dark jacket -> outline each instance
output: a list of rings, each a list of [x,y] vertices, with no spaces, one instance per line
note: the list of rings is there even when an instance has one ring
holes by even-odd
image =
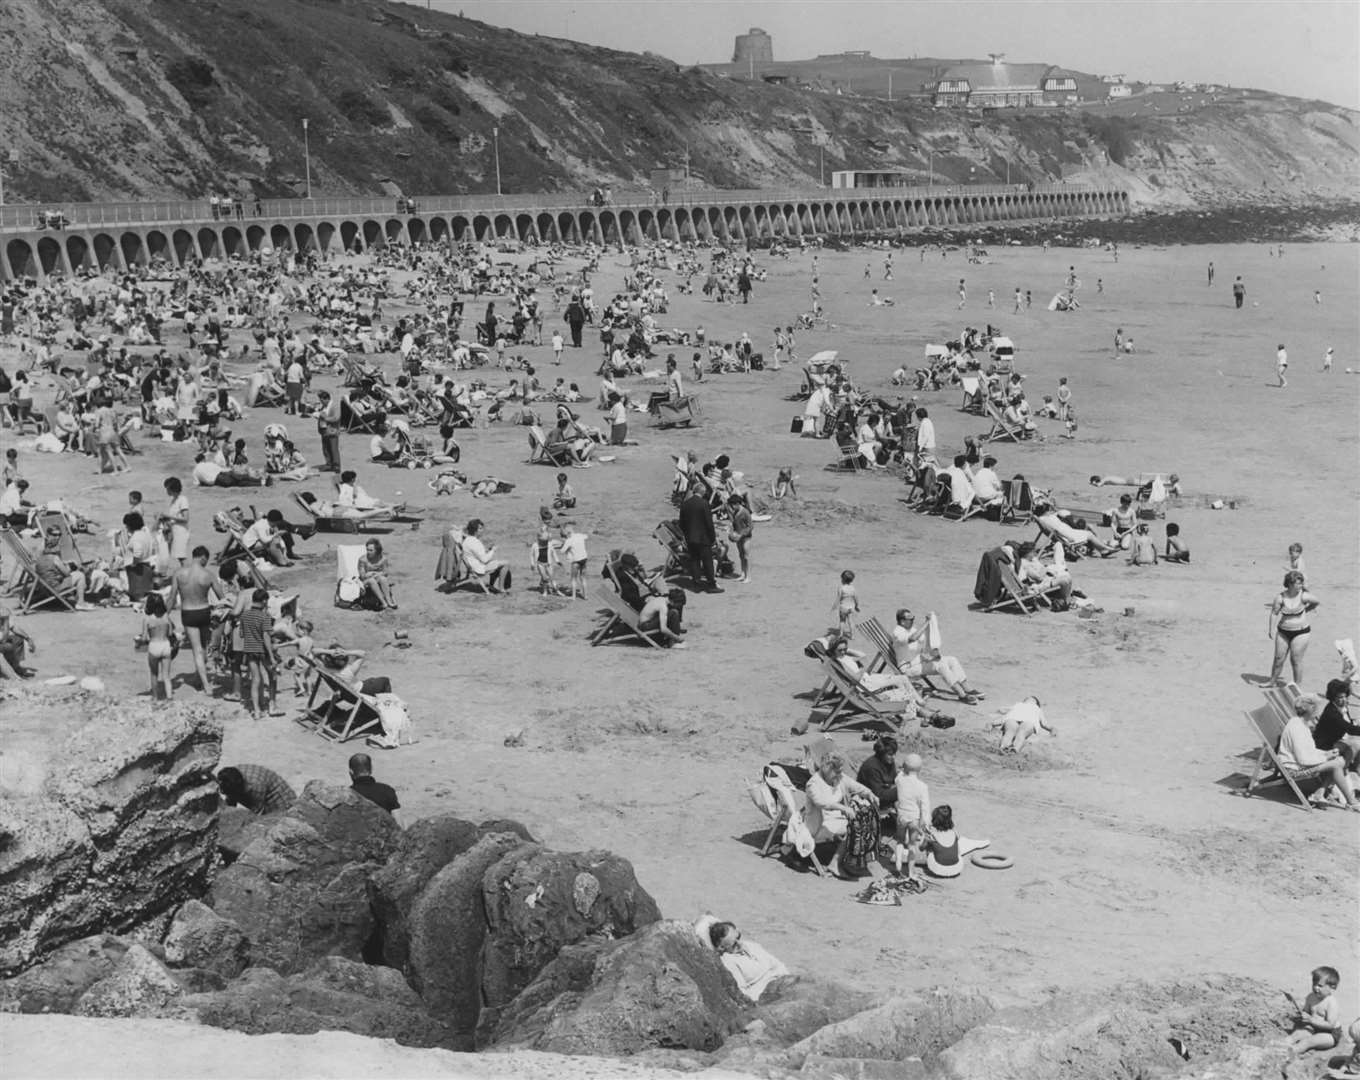
[[[712,511],[706,499],[697,493],[687,496],[682,502],[679,509],[679,515],[681,530],[689,544],[713,545],[716,540],[716,532]]]
[[[1344,736],[1360,736],[1360,726],[1347,722],[1346,716],[1330,701],[1321,713],[1313,733],[1315,744],[1321,750],[1332,750]]]
[[[991,606],[1004,591],[998,566],[1000,562],[1007,561],[1001,547],[987,551],[982,555],[976,577],[974,592],[975,599],[985,606]]]
[[[883,763],[876,755],[872,755],[861,764],[857,777],[858,782],[868,788],[879,800],[880,812],[885,813],[895,809],[897,800],[897,790],[895,784],[895,768]]]

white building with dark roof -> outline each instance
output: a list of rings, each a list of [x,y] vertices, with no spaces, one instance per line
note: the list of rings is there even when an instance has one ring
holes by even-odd
[[[957,64],[946,70],[932,91],[932,104],[944,106],[995,107],[1018,107],[1042,104],[1044,97],[1043,80],[1053,66],[1041,63],[1007,64],[1002,54],[992,54],[991,61]]]

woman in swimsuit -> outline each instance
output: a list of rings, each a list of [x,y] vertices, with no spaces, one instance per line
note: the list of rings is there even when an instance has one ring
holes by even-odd
[[[159,592],[153,591],[146,596],[141,638],[146,643],[151,685],[151,696],[153,700],[162,699],[169,702],[173,695],[171,672],[174,652],[173,627],[169,619],[164,598]]]
[[[1304,587],[1304,574],[1291,570],[1284,577],[1284,591],[1277,596],[1272,605],[1268,623],[1268,636],[1274,639],[1274,655],[1271,676],[1267,686],[1279,686],[1286,657],[1290,660],[1294,683],[1302,685],[1302,664],[1310,636],[1309,613],[1318,607],[1319,603]]]
[[[390,570],[388,560],[379,541],[371,538],[365,545],[365,554],[359,561],[357,569],[360,581],[365,590],[373,596],[380,606],[378,610],[397,609],[397,605],[394,601],[388,577]]]

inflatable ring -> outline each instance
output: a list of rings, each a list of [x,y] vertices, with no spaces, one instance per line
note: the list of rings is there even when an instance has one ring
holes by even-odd
[[[1009,856],[993,853],[978,852],[972,855],[970,860],[973,865],[980,868],[992,870],[1002,870],[1011,868],[1014,864],[1014,859]]]

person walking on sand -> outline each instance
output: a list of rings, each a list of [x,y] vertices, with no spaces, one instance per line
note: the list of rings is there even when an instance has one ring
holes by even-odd
[[[1235,279],[1232,289],[1232,294],[1234,299],[1235,307],[1240,310],[1243,306],[1245,297],[1245,287],[1242,278],[1239,274]]]
[[[1213,285],[1215,274],[1214,262],[1210,261],[1207,268],[1207,283],[1210,287]]]
[[[1331,371],[1334,353],[1334,349],[1329,346],[1326,350],[1324,355],[1322,369],[1325,373]]]
[[[966,302],[966,290],[965,279],[959,279],[958,290],[959,301],[958,306],[958,310],[962,310]]]
[[[1018,286],[1015,290],[1014,299],[1014,313],[1020,313],[1023,303],[1023,296],[1022,291]]]
[[[1282,343],[1277,346],[1276,360],[1277,364],[1278,388],[1286,388],[1288,384],[1286,376],[1288,364],[1288,357],[1285,345]]]

